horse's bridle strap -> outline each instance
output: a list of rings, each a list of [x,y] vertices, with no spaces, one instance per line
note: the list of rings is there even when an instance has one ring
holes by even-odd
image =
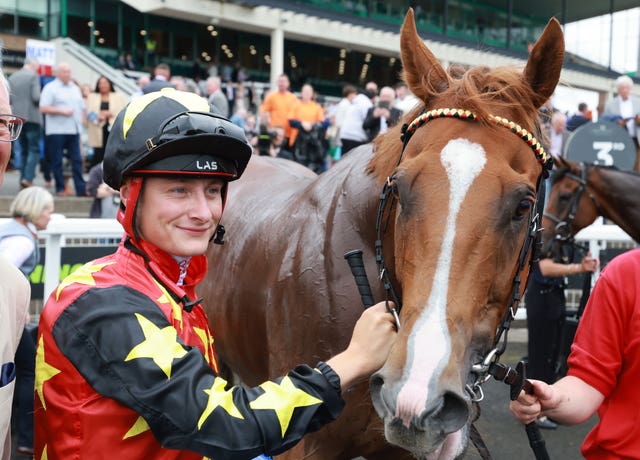
[[[489,114],[488,119],[493,123],[499,126],[505,127],[517,135],[527,143],[533,151],[538,161],[542,164],[545,169],[550,170],[552,162],[551,157],[545,150],[537,139],[527,130],[518,124],[506,118]],[[440,118],[456,118],[466,120],[477,120],[478,116],[473,112],[468,110],[451,108],[435,109],[422,113],[407,126],[406,131],[402,136],[410,137],[417,129],[433,119]]]

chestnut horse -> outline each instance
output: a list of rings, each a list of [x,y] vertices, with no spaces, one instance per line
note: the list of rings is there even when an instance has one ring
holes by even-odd
[[[551,96],[559,78],[565,49],[560,24],[552,18],[529,56],[524,72],[511,68],[444,69],[419,36],[410,9],[401,30],[401,52],[406,82],[423,104],[405,118],[410,124],[401,142],[401,127],[394,128],[373,142],[352,151],[320,177],[284,160],[254,157],[241,180],[230,185],[229,201],[222,221],[229,231],[226,246],[210,247],[211,274],[201,287],[220,357],[245,384],[252,385],[283,374],[298,362],[317,363],[345,349],[362,306],[354,280],[342,255],[351,249],[362,249],[369,277],[376,273],[376,245],[384,261],[383,279],[402,301],[399,333],[384,367],[372,377],[371,386],[365,381],[342,394],[347,404],[339,419],[309,436],[281,458],[331,460],[363,456],[369,459],[460,458],[465,450],[478,396],[478,363],[495,357],[496,337],[501,321],[512,313],[529,269],[527,243],[535,232],[537,190],[549,158],[530,133],[537,132],[538,108]],[[377,281],[373,286],[374,298],[383,299],[390,293]]]
[[[554,241],[559,242],[572,241],[573,236],[582,229],[592,224],[598,216],[602,216],[618,225],[637,242],[640,243],[640,176],[637,172],[619,170],[615,167],[581,163],[558,157],[555,162],[551,188],[543,219],[543,245],[546,253],[555,251],[549,245]]]

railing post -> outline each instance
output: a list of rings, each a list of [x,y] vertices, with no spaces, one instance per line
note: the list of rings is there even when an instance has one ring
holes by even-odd
[[[43,298],[43,304],[46,302],[50,294],[56,287],[59,282],[61,261],[61,249],[62,233],[48,233],[45,237],[46,244],[45,253],[45,274]]]

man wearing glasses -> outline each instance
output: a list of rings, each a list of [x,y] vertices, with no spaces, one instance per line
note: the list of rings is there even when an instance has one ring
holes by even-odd
[[[13,395],[15,384],[15,353],[26,322],[27,314],[30,298],[30,286],[27,280],[18,269],[5,258],[0,255],[0,460],[8,460],[11,456],[11,440],[10,425]],[[9,101],[9,89],[7,81],[0,68],[0,186],[11,155],[11,143],[17,139],[25,119],[11,115]]]

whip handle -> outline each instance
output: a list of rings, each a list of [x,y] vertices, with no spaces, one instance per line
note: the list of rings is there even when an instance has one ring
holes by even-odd
[[[367,308],[375,304],[374,303],[373,295],[364,266],[362,254],[362,250],[353,250],[344,254],[344,257],[348,263],[355,280],[364,307]]]

